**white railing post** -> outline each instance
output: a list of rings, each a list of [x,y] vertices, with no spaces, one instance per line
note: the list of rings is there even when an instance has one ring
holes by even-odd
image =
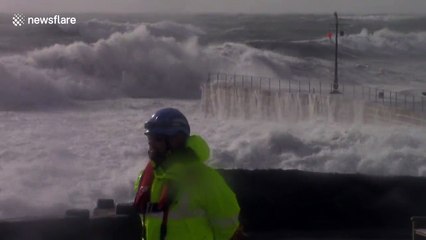
[[[271,78],[269,78],[268,81],[269,87],[269,91],[271,91]]]
[[[398,94],[399,93],[395,92],[395,105],[397,108],[398,104]]]
[[[244,83],[245,77],[243,74],[241,77],[242,83],[242,85],[241,83],[243,90],[244,88]]]
[[[299,94],[301,91],[301,83],[299,78],[298,82]]]
[[[309,87],[309,93],[311,93],[311,81],[309,79],[308,83]]]
[[[415,112],[415,97],[413,94],[412,99],[413,112],[414,110]]]
[[[377,102],[377,95],[379,91],[376,87],[375,90],[374,102]]]
[[[404,107],[407,107],[407,96],[408,95],[404,94]]]
[[[385,104],[385,91],[383,88],[383,90],[382,94],[383,92],[382,97],[383,95],[382,100],[384,106]]]
[[[259,91],[261,91],[262,85],[262,77],[259,77]]]
[[[279,78],[279,95],[281,92],[281,78]]]
[[[368,87],[368,100],[371,100],[371,89],[372,88]]]
[[[289,79],[289,89],[288,87],[290,93],[291,91],[291,79]]]
[[[376,87],[375,90],[375,102],[377,102],[377,99],[378,95],[377,97],[378,93],[378,89]]]

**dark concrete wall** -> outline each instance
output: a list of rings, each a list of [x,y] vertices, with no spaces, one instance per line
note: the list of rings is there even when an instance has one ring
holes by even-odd
[[[0,239],[3,240],[141,240],[141,225],[139,216],[134,211],[131,204],[125,204],[121,206],[117,206],[117,215],[112,215],[89,218],[89,210],[79,210],[67,211],[65,218],[47,219],[20,219],[4,221],[0,221]],[[123,206],[127,209],[123,213]]]
[[[223,170],[222,174],[237,194],[241,207],[241,220],[247,230],[251,232],[279,231],[322,232],[370,233],[379,235],[388,233],[388,235],[397,234],[403,237],[409,237],[411,233],[410,216],[426,216],[426,178],[408,177],[385,177],[348,174],[313,173],[300,171],[260,170],[251,171],[241,170]]]
[[[221,170],[222,174],[236,193],[242,209],[241,214],[241,221],[247,232],[251,233],[251,239],[281,239],[290,237],[339,238],[358,238],[409,239],[411,234],[410,216],[426,216],[426,178],[406,177],[380,177],[360,175],[315,173],[296,171],[268,170]],[[88,210],[84,211],[68,211],[68,217],[57,219],[23,219],[4,221],[0,221],[0,240],[54,240],[58,239],[65,240],[89,239],[96,240],[140,239],[140,223],[138,215],[132,211],[131,205],[117,205],[117,215],[89,218]]]

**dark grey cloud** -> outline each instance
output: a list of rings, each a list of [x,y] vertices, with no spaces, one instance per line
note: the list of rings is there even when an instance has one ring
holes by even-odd
[[[365,14],[374,13],[399,13],[404,14],[409,13],[426,14],[426,0],[262,0],[156,0],[123,0],[121,1],[113,0],[22,0],[18,1],[14,0],[0,0],[0,5],[3,11],[10,12],[27,12],[31,11],[38,12],[174,12],[178,13],[193,12],[228,12],[257,13],[328,13],[336,10],[340,12]]]

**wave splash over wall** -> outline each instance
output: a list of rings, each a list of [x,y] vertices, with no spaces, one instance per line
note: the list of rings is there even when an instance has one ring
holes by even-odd
[[[318,172],[361,173],[379,175],[401,175],[426,176],[425,140],[426,122],[422,119],[423,127],[405,119],[399,119],[396,109],[349,98],[342,95],[332,95],[327,92],[320,94],[297,93],[297,89],[290,93],[285,89],[281,91],[260,90],[257,85],[251,90],[249,81],[243,88],[240,83],[235,87],[213,82],[203,89],[203,112],[210,118],[214,118],[226,125],[230,125],[229,129],[216,130],[231,140],[215,150],[215,155],[219,160],[213,162],[216,166],[228,168],[272,169],[295,169]]]
[[[287,122],[263,124],[256,124],[262,126],[263,130],[253,125],[253,129],[243,135],[250,135],[251,139],[236,137],[232,143],[219,149],[214,153],[218,160],[212,162],[215,166],[228,168],[261,169],[295,169],[316,172],[357,173],[379,175],[399,175],[426,176],[426,167],[424,130],[414,130],[407,127],[394,127],[390,129],[385,127],[371,126],[333,126],[328,123],[312,120],[297,124]],[[275,127],[270,130],[267,125]]]

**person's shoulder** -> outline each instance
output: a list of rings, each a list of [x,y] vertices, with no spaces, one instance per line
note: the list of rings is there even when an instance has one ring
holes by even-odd
[[[203,172],[206,166],[205,166],[202,162],[198,161],[197,157],[191,152],[189,151],[182,151],[180,152],[175,154],[171,160],[169,165],[166,169],[165,171],[168,176],[173,176],[171,177],[177,179],[184,178],[188,175],[193,175],[203,170]]]
[[[188,183],[198,185],[203,184],[203,182],[207,182],[211,181],[212,178],[215,178],[216,172],[214,169],[207,165],[203,162],[197,161],[192,161],[194,162],[187,163],[185,166],[184,171],[182,175],[184,181]]]

